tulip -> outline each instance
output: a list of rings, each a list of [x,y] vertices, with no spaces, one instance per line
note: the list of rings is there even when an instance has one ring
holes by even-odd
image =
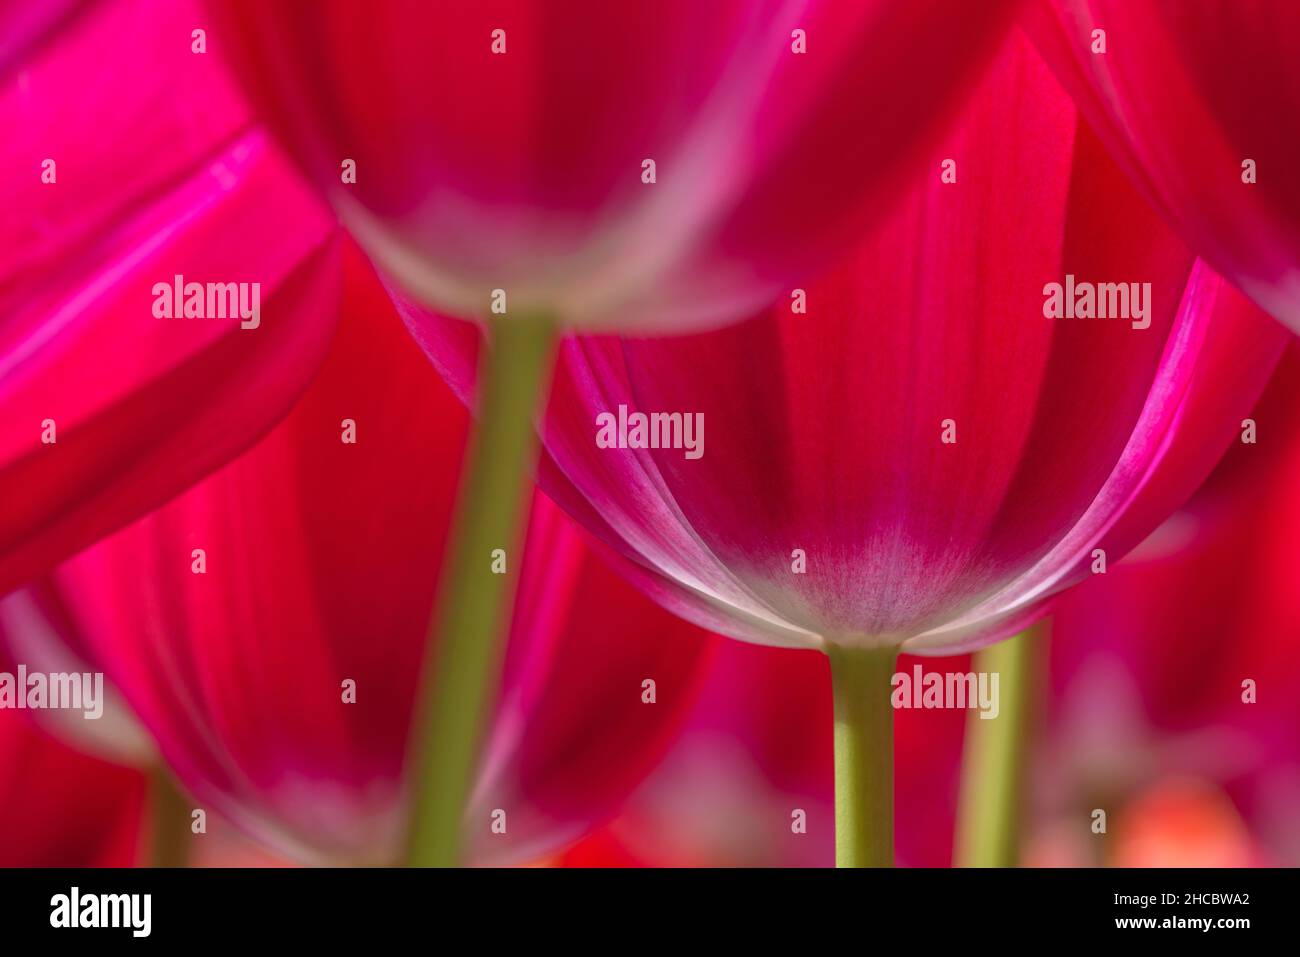
[[[581,337],[564,342],[545,425],[541,485],[623,557],[629,574],[660,602],[702,625],[740,639],[827,652],[834,678],[841,861],[888,862],[890,681],[896,653],[955,654],[1013,634],[1042,614],[1043,600],[1125,553],[1194,490],[1222,452],[1265,383],[1287,336],[1177,242],[1109,160],[1023,37],[1015,35],[932,164],[895,213],[830,274],[795,289],[790,300],[740,326],[671,341]],[[1050,288],[1071,276],[1081,281],[1150,283],[1144,319],[1050,319]],[[418,337],[463,396],[472,390],[474,332],[407,304],[403,307]],[[622,406],[641,415],[678,413],[628,447],[602,447],[602,427]],[[684,447],[686,416],[708,423],[702,457]],[[955,159],[956,182],[946,182],[938,156]]]
[[[214,5],[232,64],[285,142],[376,261],[426,304],[461,315],[485,315],[493,288],[506,291],[511,316],[552,316],[565,325],[592,328],[683,328],[742,316],[771,300],[789,279],[819,262],[888,196],[908,160],[952,112],[966,80],[981,68],[1008,22],[1009,5],[986,10],[944,0],[908,4],[812,2],[795,9],[774,0],[632,2],[507,0],[470,4],[444,0],[387,0],[371,5],[361,20],[348,0]],[[899,89],[924,108],[899,110]]]
[[[1260,430],[1259,444],[1236,443],[1191,500],[1124,560],[1054,601],[1051,634],[1036,636],[1042,654],[1026,788],[1009,796],[1023,834],[1013,861],[1035,865],[1192,866],[1294,863],[1300,844],[1295,781],[1300,752],[1295,632],[1300,608],[1288,583],[1300,538],[1289,494],[1300,467],[1300,353],[1293,343],[1250,416]],[[816,866],[834,853],[825,822],[831,806],[832,754],[819,731],[829,719],[826,676],[816,660],[732,641],[713,655],[686,725],[662,763],[610,824],[562,855],[563,866],[763,865]],[[954,814],[963,715],[955,710],[901,711],[897,719],[898,861],[921,866],[946,866],[954,856]],[[965,672],[973,666],[962,656],[900,663],[902,673],[921,661],[927,670]],[[1241,701],[1241,680],[1250,674],[1260,678],[1260,699],[1251,706]],[[807,831],[795,834],[787,824],[792,808],[806,810]],[[1108,833],[1094,836],[1090,827],[1097,806],[1108,812]]]
[[[428,695],[422,779],[450,797],[416,822],[412,858],[437,864],[456,860],[457,794],[467,789],[491,647],[503,633],[504,583],[465,577],[483,553],[519,541],[523,477],[537,457],[529,420],[549,376],[557,327],[684,330],[733,320],[771,300],[789,278],[822,262],[866,220],[878,217],[911,156],[939,130],[1009,24],[1012,6],[981,9],[949,1],[784,4],[781,0],[612,4],[594,0],[555,5],[519,0],[474,4],[396,0],[372,4],[360,23],[353,3],[213,4],[232,66],[285,143],[372,257],[424,306],[488,319],[494,347],[485,357],[481,409],[484,427],[473,443],[439,620],[444,662]],[[898,89],[926,104],[923,110],[899,109]]]
[[[5,190],[0,209],[0,504],[0,594],[4,593],[157,505],[249,447],[288,409],[324,356],[338,309],[336,228],[329,214],[258,130],[213,58],[190,52],[196,10],[188,3],[109,2],[23,17],[23,27],[0,47],[0,112],[7,135],[0,173]],[[160,317],[155,286],[170,286],[177,274],[208,282],[260,284],[260,323],[256,329],[237,319],[208,318]]]
[[[364,257],[352,247],[345,254],[344,319],[318,376],[287,418],[259,445],[176,500],[61,565],[48,583],[58,603],[44,602],[51,640],[104,672],[129,703],[196,806],[214,811],[278,853],[308,862],[389,863],[401,858],[408,803],[430,798],[413,790],[406,753],[436,569],[443,555],[468,416],[413,343]],[[554,849],[604,818],[655,761],[691,698],[692,676],[707,646],[696,630],[647,602],[606,568],[575,526],[551,504],[538,500],[525,554],[484,555],[476,573],[520,577],[516,622],[503,666],[505,686],[494,712],[472,804],[460,814],[473,861],[520,861]],[[31,632],[6,628],[6,642]]]
[[[1300,185],[1293,174],[1300,117],[1300,87],[1293,69],[1300,53],[1300,6],[1273,2],[1229,3],[1218,0],[1033,0],[1024,15],[1043,54],[1108,147],[1143,192],[1194,251],[1281,321],[1300,332]]]

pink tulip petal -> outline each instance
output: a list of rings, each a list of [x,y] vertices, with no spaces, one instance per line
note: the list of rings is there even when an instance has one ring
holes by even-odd
[[[1294,67],[1300,51],[1300,9],[1293,4],[1268,2],[1223,3],[1212,0],[1037,0],[1025,6],[1025,19],[1043,53],[1087,117],[1145,193],[1194,250],[1273,315],[1300,331],[1300,183],[1293,174],[1300,109],[1300,83]],[[1249,159],[1255,163],[1255,182],[1246,183],[1242,164]],[[1105,31],[1106,52],[1094,52],[1096,28]]]
[[[1095,560],[1094,549],[1101,548],[1109,563],[1128,552],[1165,517],[1185,501],[1214,466],[1240,427],[1243,411],[1260,395],[1267,381],[1260,372],[1274,367],[1290,338],[1220,278],[1198,263],[1181,304],[1178,334],[1172,338],[1147,407],[1113,473],[1085,514],[1051,552],[1003,591],[942,628],[908,642],[909,651],[972,650],[1023,629],[1040,614],[1039,603],[1087,576]]]
[[[179,3],[158,11],[137,3],[106,3],[70,20],[66,31],[33,48],[32,58],[0,93],[0,115],[11,117],[17,136],[5,152],[7,193],[0,242],[0,512],[0,595],[159,503],[245,449],[287,410],[321,360],[334,323],[337,293],[333,222],[259,133],[248,128],[246,112],[216,68],[188,48],[194,8]],[[171,284],[178,274],[192,282],[259,282],[263,315],[258,329],[241,329],[241,319],[168,319],[155,316],[155,283]],[[57,179],[41,182],[41,156],[57,159]]]

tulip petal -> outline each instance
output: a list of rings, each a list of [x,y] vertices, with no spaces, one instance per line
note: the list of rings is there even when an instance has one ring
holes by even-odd
[[[8,194],[0,262],[0,569],[0,595],[169,497],[246,448],[287,410],[323,357],[337,311],[333,221],[258,132],[247,127],[247,113],[216,70],[188,49],[194,9],[181,3],[159,12],[135,3],[109,3],[72,19],[67,35],[52,37],[0,94],[0,115],[12,116],[19,135],[6,153]],[[159,286],[170,292],[179,275],[187,282],[259,283],[262,316],[256,329],[241,318],[163,318],[158,314]],[[56,179],[42,182],[40,156],[57,158]]]
[[[1090,122],[1146,195],[1196,252],[1274,316],[1300,332],[1300,185],[1293,173],[1300,113],[1300,83],[1293,68],[1300,50],[1300,9],[1293,4],[1266,2],[1224,4],[1210,0],[1037,0],[1025,6],[1025,21],[1041,50]],[[1104,52],[1098,52],[1097,30],[1103,31]]]
[[[21,714],[5,710],[0,711],[0,868],[54,867],[122,867],[134,864],[145,799],[145,779],[139,772],[79,753],[31,724]]]

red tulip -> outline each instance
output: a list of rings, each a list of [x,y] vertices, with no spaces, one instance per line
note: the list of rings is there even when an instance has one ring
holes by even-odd
[[[1091,123],[1139,187],[1194,250],[1277,318],[1300,331],[1300,184],[1293,173],[1300,144],[1300,84],[1294,67],[1300,54],[1300,7],[1292,3],[1207,0],[1035,0],[1025,15],[1040,48]]]
[[[1090,572],[1100,548],[1114,562],[1190,494],[1221,454],[1266,381],[1287,336],[1177,243],[1108,160],[1028,44],[1016,36],[939,155],[958,158],[959,182],[942,183],[938,160],[893,216],[833,273],[807,286],[807,316],[785,304],[731,329],[674,340],[579,338],[564,343],[543,437],[542,483],[560,503],[629,559],[630,573],[663,603],[701,624],[746,640],[797,647],[890,646],[930,654],[969,649],[1025,627],[1050,595]],[[1045,285],[1069,275],[1084,282],[1150,282],[1148,321],[1045,318]],[[464,396],[470,389],[475,331],[406,306],[416,336]],[[675,448],[605,448],[601,426],[626,414],[675,413],[707,424],[693,450],[683,424]]]
[[[1300,556],[1300,517],[1289,494],[1300,478],[1300,353],[1293,345],[1250,416],[1258,428],[1258,444],[1237,443],[1192,500],[1125,560],[1056,600],[1050,640],[1050,691],[1033,727],[1031,788],[1020,807],[1024,862],[1040,866],[1233,866],[1292,863],[1300,858],[1300,641],[1300,601],[1290,583]],[[826,676],[811,658],[732,644],[718,650],[684,731],[663,763],[613,824],[565,855],[564,864],[609,865],[613,853],[642,864],[807,865],[827,862],[831,756],[826,735]],[[899,862],[939,866],[949,862],[963,711],[899,711],[897,739]],[[808,831],[794,835],[787,824],[792,807],[807,810]],[[927,661],[926,670],[967,671],[965,660]],[[1109,814],[1106,835],[1090,831],[1097,807]],[[1256,701],[1243,701],[1246,679],[1256,682]]]
[[[80,8],[38,23],[32,19],[4,53],[9,68],[0,74],[0,113],[7,133],[0,171],[5,190],[0,208],[0,503],[0,594],[155,506],[242,451],[287,410],[321,360],[336,319],[336,252],[332,220],[267,143],[211,59],[191,52],[191,29],[198,20],[191,5],[114,2]],[[260,283],[260,320],[159,317],[156,285],[171,288],[178,274],[190,281]]]
[[[945,120],[1005,29],[1014,5],[981,6],[943,0],[782,3],[778,0],[541,3],[536,0],[380,0],[359,17],[353,2],[214,3],[224,25],[219,43],[302,165],[331,198],[366,249],[424,303],[463,315],[485,315],[495,289],[507,292],[510,315],[548,314],[566,325],[661,329],[735,319],[771,300],[791,277],[822,261],[894,192],[897,176]]]
[[[353,249],[346,260],[345,318],[319,375],[290,415],[260,445],[168,505],[62,565],[52,579],[62,605],[51,618],[66,643],[108,674],[157,741],[160,751],[193,796],[273,848],[304,859],[386,863],[397,856],[405,820],[404,764],[413,701],[468,417],[407,334],[370,269]],[[516,860],[550,850],[605,816],[653,762],[690,696],[691,677],[703,647],[699,633],[649,604],[602,566],[569,520],[539,498],[525,555],[503,555],[507,573],[522,576],[504,684],[474,801],[464,817],[467,837],[476,861]],[[642,703],[644,680],[656,681],[655,704]]]

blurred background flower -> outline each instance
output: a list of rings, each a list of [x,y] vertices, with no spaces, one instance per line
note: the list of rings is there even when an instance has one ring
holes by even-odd
[[[63,564],[47,583],[0,601],[0,630],[5,648],[19,660],[60,661],[59,670],[103,670],[133,711],[184,788],[268,847],[297,860],[388,864],[399,858],[405,821],[407,735],[439,561],[443,556],[468,416],[411,340],[369,265],[354,247],[345,252],[344,317],[323,367],[291,414],[255,448],[171,503]],[[505,683],[466,826],[472,860],[517,862],[556,847],[605,817],[651,766],[692,699],[693,675],[707,647],[699,630],[649,603],[606,568],[575,526],[541,498],[535,505],[526,554],[501,559],[522,564],[516,623],[505,666]],[[504,811],[504,834],[491,830],[496,810]],[[645,680],[654,682],[653,703],[645,701]]]
[[[1252,417],[1259,430],[1257,444],[1237,443],[1196,497],[1119,566],[1066,595],[1056,607],[1051,645],[1052,694],[1045,697],[1054,734],[1042,743],[1035,784],[1044,816],[1032,853],[1063,862],[1119,865],[1300,864],[1300,592],[1293,586],[1300,563],[1300,513],[1294,495],[1300,476],[1300,356],[1293,346]],[[1093,808],[1108,809],[1109,831],[1105,841],[1068,824],[1088,823]]]
[[[1042,52],[1089,121],[1136,184],[1194,250],[1273,315],[1300,332],[1300,181],[1293,175],[1295,154],[1300,147],[1300,77],[1294,66],[1300,56],[1300,5],[1266,1],[1226,3],[1216,0],[1033,0],[1024,5],[1024,18]]]
[[[0,867],[57,867],[130,866],[137,862],[146,796],[146,780],[142,772],[93,757],[64,743],[17,711],[0,710]]]
[[[156,506],[248,447],[288,410],[319,365],[337,318],[337,229],[329,215],[267,141],[213,59],[192,55],[187,40],[197,17],[193,4],[118,1],[59,7],[39,31],[33,19],[5,51],[8,69],[0,75],[0,120],[8,132],[0,160],[0,399],[0,528],[0,595]],[[260,282],[265,323],[255,331],[241,329],[239,320],[163,320],[152,313],[153,285],[180,275]]]
[[[868,221],[879,218],[901,177],[951,116],[1010,22],[1013,4],[980,7],[940,0],[787,3],[782,0],[663,0],[654,4],[575,0],[558,5],[537,0],[393,0],[370,7],[362,18],[349,0],[218,3],[210,8],[224,33],[220,48],[285,143],[370,254],[422,303],[465,317],[486,316],[492,289],[506,290],[511,316],[550,316],[568,327],[658,330],[690,328],[743,317],[771,301],[789,279],[825,262]],[[898,90],[923,108],[898,108]]]

